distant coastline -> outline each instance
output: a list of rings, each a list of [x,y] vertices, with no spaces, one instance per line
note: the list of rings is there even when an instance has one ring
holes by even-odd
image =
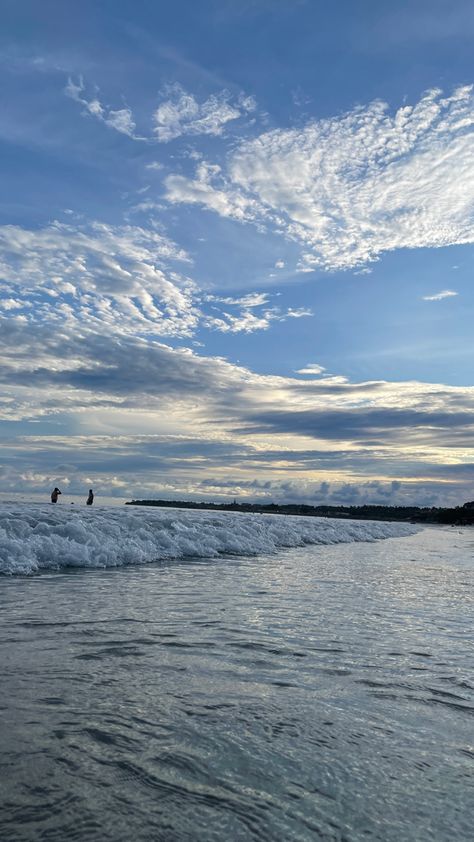
[[[204,510],[220,510],[224,511],[266,513],[305,516],[373,520],[396,521],[403,521],[434,524],[469,525],[474,525],[474,502],[469,502],[460,507],[448,508],[401,506],[365,505],[359,506],[330,506],[326,505],[314,506],[302,504],[277,504],[241,503],[237,502],[229,503],[196,502],[188,501],[153,500],[146,499],[127,501],[125,505],[155,506],[169,508],[182,508]]]

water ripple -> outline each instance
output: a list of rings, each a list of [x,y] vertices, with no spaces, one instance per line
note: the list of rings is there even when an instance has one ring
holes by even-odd
[[[362,544],[302,549],[256,560],[218,561],[67,574],[6,581],[1,593],[0,638],[2,673],[0,773],[4,784],[0,836],[8,842],[155,842],[287,841],[382,842],[463,842],[471,839],[474,820],[472,795],[474,748],[468,730],[474,706],[471,582],[473,565],[468,533],[457,535],[455,551],[449,531],[433,529],[409,538],[367,546]]]

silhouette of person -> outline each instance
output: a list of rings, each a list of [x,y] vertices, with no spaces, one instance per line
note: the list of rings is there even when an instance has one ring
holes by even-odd
[[[89,492],[88,499],[87,497],[86,503],[87,505],[91,505],[93,504],[94,496],[92,489],[90,489]]]
[[[59,494],[60,495],[61,495],[61,491],[56,487],[55,487],[51,494],[51,502],[55,504],[57,502]]]

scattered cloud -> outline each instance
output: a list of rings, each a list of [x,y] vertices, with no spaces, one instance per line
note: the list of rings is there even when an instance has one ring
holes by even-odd
[[[163,235],[153,230],[130,225],[112,226],[97,222],[77,226],[55,222],[42,229],[30,230],[11,225],[0,227],[0,283],[10,299],[23,306],[35,304],[29,316],[30,321],[60,323],[67,318],[81,325],[102,325],[103,329],[119,329],[126,333],[141,332],[152,335],[188,334],[194,329],[198,316],[193,300],[194,288],[192,282],[176,273],[172,267],[176,262],[186,265],[190,261],[185,252]]]
[[[314,315],[310,309],[304,308],[283,310],[279,307],[273,307],[267,306],[271,295],[267,293],[250,293],[242,297],[238,298],[216,296],[209,294],[205,297],[206,301],[213,302],[238,308],[240,312],[236,315],[223,310],[218,317],[209,314],[204,320],[204,324],[225,333],[235,333],[239,332],[250,333],[260,330],[267,330],[272,322],[283,322],[290,318],[299,318]],[[253,311],[258,308],[264,308],[257,314]]]
[[[0,309],[17,313],[16,319],[58,327],[66,321],[80,330],[85,327],[151,338],[159,336],[193,336],[200,325],[225,333],[248,333],[268,329],[271,323],[312,315],[311,310],[270,307],[268,293],[249,293],[238,298],[203,295],[194,280],[176,270],[176,264],[187,267],[191,264],[189,256],[167,237],[152,228],[130,225],[113,226],[98,222],[83,223],[75,225],[55,222],[41,229],[31,230],[15,226],[0,226],[0,290],[2,294]],[[133,213],[153,211],[156,204],[146,201],[131,208]]]
[[[427,301],[439,301],[451,297],[459,295],[456,291],[450,290],[443,290],[438,293],[431,295],[421,297]]]
[[[228,91],[224,90],[199,103],[193,95],[185,91],[180,84],[175,83],[166,87],[162,93],[163,100],[154,113],[154,132],[158,141],[163,142],[168,142],[183,135],[206,135],[217,136],[222,134],[227,123],[254,111],[256,107],[255,100],[251,97],[243,95],[234,100]]]
[[[436,247],[474,242],[472,207],[474,200],[474,99],[472,86],[464,86],[445,97],[439,89],[430,90],[415,105],[405,105],[392,114],[387,104],[378,100],[337,117],[310,122],[302,128],[272,130],[242,144],[230,154],[225,171],[216,171],[209,165],[193,179],[173,174],[165,180],[167,199],[172,202],[198,203],[220,215],[270,227],[288,238],[298,241],[305,249],[300,262],[300,271],[331,270],[361,267],[378,259],[383,252],[404,248]]]
[[[167,85],[161,92],[162,101],[152,116],[153,134],[149,137],[136,135],[136,125],[131,108],[113,109],[99,100],[99,89],[95,89],[94,94],[88,94],[83,77],[79,76],[77,81],[69,77],[63,93],[84,107],[83,115],[95,118],[116,131],[138,141],[156,142],[165,143],[185,135],[196,136],[200,135],[217,136],[223,135],[226,125],[230,122],[249,115],[256,110],[256,102],[254,98],[242,93],[238,96],[233,96],[225,89],[200,102],[178,83]],[[152,162],[146,165],[148,169],[160,170],[163,166],[158,162]],[[198,153],[192,150],[191,155],[198,158]]]
[[[125,108],[114,110],[109,107],[102,104],[96,95],[92,98],[87,98],[85,86],[82,76],[76,83],[70,77],[65,88],[65,94],[72,99],[84,106],[85,110],[85,114],[96,118],[111,128],[136,140],[144,140],[138,137],[135,135],[136,125],[130,108]]]

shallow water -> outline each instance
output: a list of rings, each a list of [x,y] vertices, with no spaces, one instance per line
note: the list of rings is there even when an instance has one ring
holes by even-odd
[[[0,772],[3,785],[0,836],[6,842],[21,842],[193,840],[471,840],[474,796],[473,582],[474,530],[429,528],[413,536],[367,544],[306,547],[268,556],[173,562],[108,570],[47,572],[35,577],[4,578],[0,584],[1,745]]]

